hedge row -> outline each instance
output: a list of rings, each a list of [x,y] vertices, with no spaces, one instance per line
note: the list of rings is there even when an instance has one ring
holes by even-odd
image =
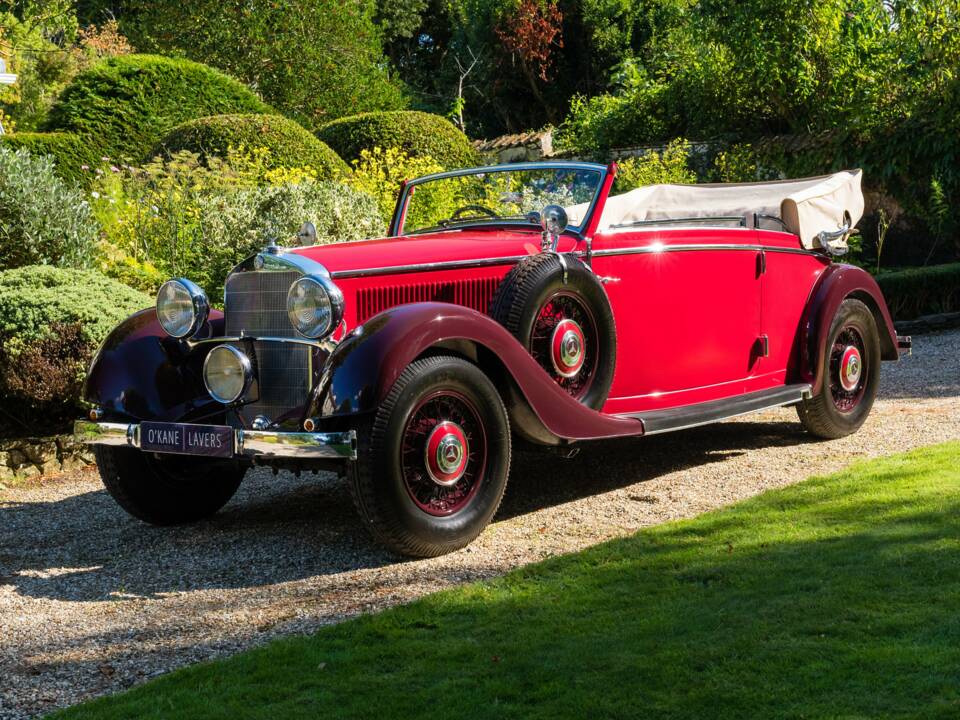
[[[208,66],[186,60],[149,55],[127,55],[108,59],[79,74],[64,90],[52,108],[45,124],[44,130],[72,132],[90,139],[104,155],[138,162],[144,158],[165,132],[184,121],[224,113],[269,113],[274,112],[242,83]]]
[[[477,164],[478,155],[466,135],[444,118],[438,115],[416,111],[390,111],[365,113],[336,120],[325,125],[317,131],[317,136],[348,162],[358,159],[362,150],[376,148],[400,148],[409,155],[417,157],[428,156],[447,169],[466,167]]]
[[[22,148],[35,156],[52,156],[57,174],[62,178],[85,186],[92,175],[82,167],[96,167],[100,162],[96,147],[76,134],[61,132],[45,133],[24,132],[0,135],[0,147],[7,147],[14,150]]]
[[[231,148],[264,148],[269,151],[268,168],[311,166],[317,169],[321,179],[335,179],[350,173],[349,167],[331,148],[295,122],[279,115],[259,114],[224,114],[187,121],[173,128],[154,148],[151,154],[168,156],[183,150],[198,153],[202,159],[212,156],[225,158]]]
[[[895,320],[909,320],[925,315],[960,311],[960,262],[942,265],[906,269],[879,275],[877,279],[892,315]]]

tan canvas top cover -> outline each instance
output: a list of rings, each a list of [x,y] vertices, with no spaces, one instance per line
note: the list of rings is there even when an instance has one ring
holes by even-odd
[[[607,199],[599,229],[603,230],[640,221],[686,218],[734,216],[756,213],[779,217],[788,231],[798,235],[804,247],[811,249],[819,246],[818,235],[821,231],[835,231],[844,225],[844,214],[849,212],[852,229],[863,215],[864,203],[861,187],[861,170],[853,170],[820,177],[758,183],[682,185],[669,184],[646,186]]]

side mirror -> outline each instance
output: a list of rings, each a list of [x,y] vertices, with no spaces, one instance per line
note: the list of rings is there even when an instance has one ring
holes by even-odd
[[[298,241],[301,246],[311,246],[317,244],[317,233],[316,228],[313,223],[308,221],[303,223],[297,235]]]
[[[551,204],[544,207],[540,214],[540,220],[543,230],[553,236],[558,235],[565,231],[568,225],[568,217],[564,208],[558,205]]]

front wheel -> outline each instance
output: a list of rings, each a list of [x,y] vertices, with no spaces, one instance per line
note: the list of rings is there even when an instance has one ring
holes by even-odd
[[[120,506],[131,515],[145,522],[156,525],[171,525],[198,521],[215,513],[230,500],[238,488],[246,469],[234,460],[208,460],[175,455],[157,456],[133,448],[95,445],[93,451],[104,486]]]
[[[840,306],[832,323],[824,356],[821,360],[820,373],[822,380],[820,391],[811,398],[803,401],[796,407],[802,424],[812,434],[825,439],[834,439],[856,432],[865,421],[875,400],[880,378],[880,345],[876,322],[869,308],[859,300],[847,299]]]
[[[419,359],[406,368],[378,408],[368,432],[361,432],[361,445],[350,486],[359,513],[374,536],[390,549],[405,556],[427,557],[441,555],[466,546],[486,527],[499,507],[507,482],[510,460],[510,432],[506,409],[494,385],[480,369],[459,357],[435,356]]]

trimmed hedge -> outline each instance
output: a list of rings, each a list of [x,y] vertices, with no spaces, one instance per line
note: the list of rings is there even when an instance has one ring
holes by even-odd
[[[894,320],[910,320],[925,315],[960,311],[960,262],[927,267],[913,268],[881,274],[876,279],[883,293]]]
[[[63,91],[49,113],[44,130],[72,132],[83,136],[96,147],[99,154],[138,162],[143,159],[164,133],[182,122],[215,114],[236,112],[269,113],[273,110],[240,82],[208,66],[185,60],[149,55],[127,55],[108,59],[77,75]]]
[[[57,175],[66,180],[86,186],[93,174],[83,170],[83,166],[94,167],[100,163],[99,156],[84,139],[73,133],[58,132],[46,133],[25,132],[0,135],[0,147],[7,147],[14,150],[22,148],[35,156],[52,156]]]
[[[466,167],[477,164],[479,156],[466,136],[450,122],[438,115],[416,111],[389,111],[366,113],[336,120],[321,127],[316,135],[348,162],[358,159],[362,150],[376,148],[400,148],[409,155],[416,157],[428,156],[447,169]]]
[[[265,148],[269,151],[268,168],[297,167],[310,166],[320,170],[320,179],[336,179],[349,173],[349,167],[331,148],[295,122],[279,115],[259,114],[225,114],[191,120],[174,127],[154,148],[152,154],[169,156],[179,151],[193,151],[203,159],[209,156],[226,158],[230,147]]]
[[[29,266],[0,272],[0,424],[9,426],[12,420],[35,435],[62,430],[79,409],[83,377],[94,352],[113,327],[129,315],[153,304],[153,298],[93,271],[69,270],[46,266]]]

